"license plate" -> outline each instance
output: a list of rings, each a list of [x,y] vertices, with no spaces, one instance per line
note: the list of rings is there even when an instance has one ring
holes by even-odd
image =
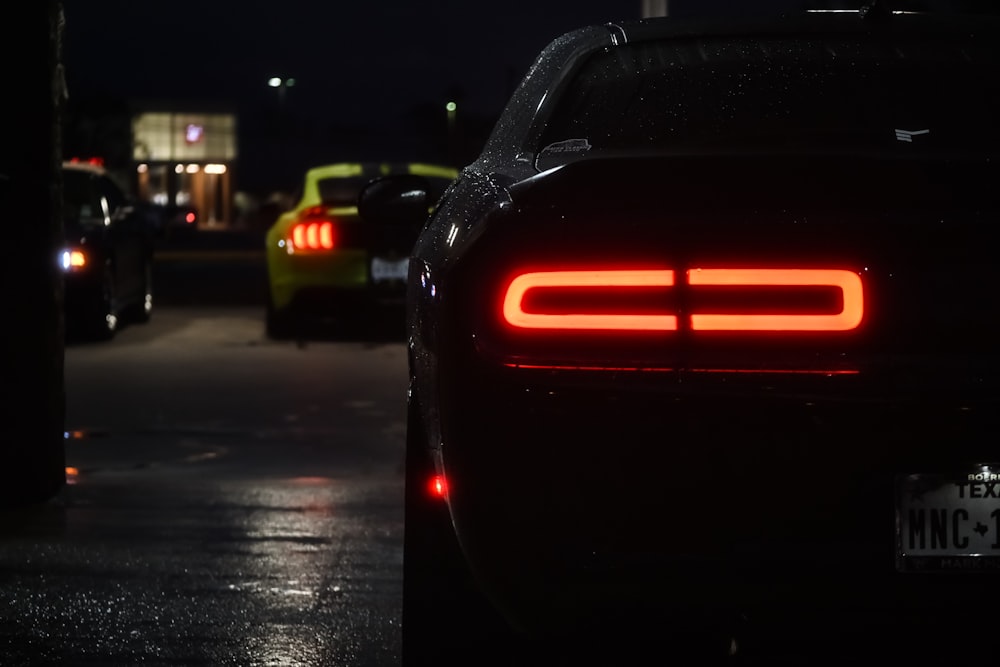
[[[405,281],[407,277],[408,271],[409,258],[397,259],[392,260],[376,257],[372,259],[371,268],[371,274],[373,282],[398,281]]]
[[[965,472],[950,474],[919,473],[898,476],[896,486],[897,569],[904,572],[953,571],[994,571],[1000,573],[1000,465],[979,465]]]

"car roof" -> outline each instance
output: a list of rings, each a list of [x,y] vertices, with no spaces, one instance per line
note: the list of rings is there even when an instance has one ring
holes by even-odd
[[[342,162],[313,167],[306,172],[304,184],[297,206],[309,205],[320,201],[318,181],[329,179],[357,177],[373,178],[393,174],[412,174],[437,178],[454,179],[458,174],[458,169],[450,166],[423,162],[390,161],[384,162],[369,161],[365,162]]]
[[[752,39],[769,36],[814,36],[818,38],[834,34],[865,33],[907,34],[916,36],[938,34],[961,35],[970,39],[994,40],[1000,33],[1000,11],[973,13],[958,9],[946,11],[912,11],[883,9],[880,3],[876,9],[822,9],[752,14],[748,16],[655,17],[585,25],[562,34],[543,48],[514,92],[477,159],[467,168],[476,171],[517,168],[527,175],[533,172],[532,146],[548,112],[558,97],[554,92],[586,58],[595,52],[654,40],[744,37]]]
[[[306,181],[314,181],[326,178],[337,178],[359,176],[370,176],[387,175],[397,173],[410,173],[428,176],[453,177],[457,174],[457,169],[449,166],[417,162],[400,162],[396,161],[382,162],[369,161],[367,162],[344,162],[327,164],[311,168],[306,173]]]
[[[616,45],[637,41],[675,37],[762,35],[767,33],[782,34],[820,34],[830,31],[866,31],[881,26],[892,26],[892,30],[949,31],[974,27],[986,30],[994,29],[1000,26],[1000,14],[963,12],[959,10],[945,11],[913,11],[887,9],[884,3],[873,3],[870,8],[852,9],[812,9],[775,13],[752,14],[746,17],[692,17],[680,19],[669,17],[656,17],[604,24]]]
[[[63,170],[64,169],[87,172],[97,175],[106,175],[107,171],[103,166],[90,162],[86,162],[75,160],[67,160],[62,163]]]

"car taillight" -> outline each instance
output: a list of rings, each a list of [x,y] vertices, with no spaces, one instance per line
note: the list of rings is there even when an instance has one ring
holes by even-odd
[[[195,213],[191,212],[188,212],[185,216],[185,220],[187,224],[192,224],[196,222],[196,217]]]
[[[691,290],[693,304],[690,316],[690,328],[695,331],[810,331],[843,332],[855,329],[861,324],[864,314],[864,297],[862,281],[858,273],[841,269],[761,269],[699,268],[687,271],[686,278]],[[720,292],[730,291],[726,301],[715,306],[699,305],[698,294],[705,288],[722,288]],[[753,305],[745,304],[751,301],[758,302]],[[764,298],[769,291],[772,296]]]
[[[335,245],[335,231],[333,221],[327,218],[325,207],[313,207],[304,211],[301,216],[302,221],[297,223],[291,228],[289,241],[293,250],[300,251],[320,251],[333,249]]]
[[[858,272],[842,269],[733,268],[696,268],[681,273],[682,280],[674,284],[678,273],[670,269],[654,268],[643,270],[538,271],[520,273],[505,285],[502,301],[502,320],[508,325],[519,329],[562,330],[737,332],[847,332],[859,327],[864,317],[864,288]]]
[[[514,278],[507,287],[503,302],[503,314],[506,321],[516,327],[539,329],[563,329],[672,331],[677,329],[677,316],[666,312],[623,312],[615,306],[614,291],[620,296],[630,292],[634,294],[674,286],[674,272],[670,270],[600,270],[596,271],[556,271],[523,273]],[[537,297],[549,292],[549,299],[543,301],[540,307],[530,307],[531,296]]]

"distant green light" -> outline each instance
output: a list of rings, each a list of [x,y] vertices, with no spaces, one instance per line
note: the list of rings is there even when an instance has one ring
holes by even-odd
[[[449,112],[455,112],[457,108],[457,106],[455,102],[448,102],[446,105],[446,110]]]

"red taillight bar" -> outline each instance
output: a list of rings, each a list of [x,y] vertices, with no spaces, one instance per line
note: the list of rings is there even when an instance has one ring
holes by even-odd
[[[841,311],[834,313],[761,313],[691,312],[689,323],[692,331],[803,331],[843,332],[857,329],[864,316],[864,290],[860,276],[854,271],[842,269],[776,269],[768,268],[746,269],[713,268],[688,270],[685,274],[686,287],[695,288],[701,286],[826,287],[839,289],[842,297]],[[521,273],[508,284],[503,300],[502,313],[507,323],[518,328],[562,330],[612,330],[677,331],[679,317],[675,314],[567,313],[526,312],[524,308],[525,295],[529,290],[592,287],[640,288],[673,286],[675,271],[666,269],[633,270],[546,271]]]
[[[672,331],[677,329],[677,316],[672,314],[637,314],[569,313],[550,314],[526,312],[523,307],[524,296],[530,289],[593,287],[671,287],[674,283],[674,272],[670,270],[648,270],[572,271],[531,272],[519,275],[507,287],[503,303],[503,315],[507,322],[516,327],[539,329]]]
[[[843,304],[840,313],[824,314],[756,314],[692,313],[690,319],[692,331],[847,331],[857,328],[861,322],[864,314],[862,282],[858,274],[849,270],[826,269],[695,269],[687,271],[687,283],[692,286],[787,286],[836,287],[842,292]]]

